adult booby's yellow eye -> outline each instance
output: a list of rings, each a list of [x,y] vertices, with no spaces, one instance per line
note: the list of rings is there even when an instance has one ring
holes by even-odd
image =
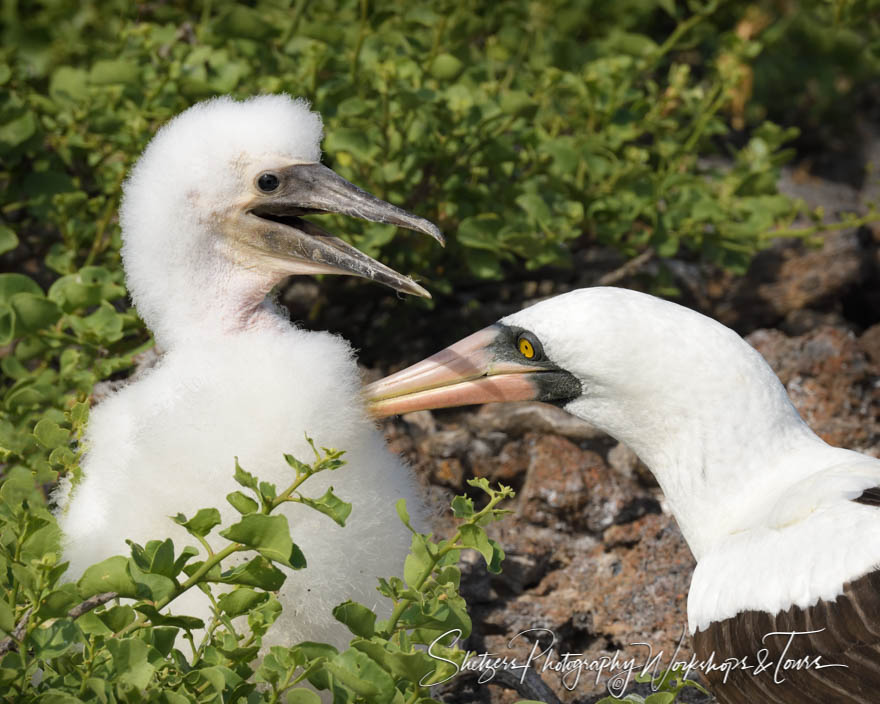
[[[519,351],[522,355],[528,359],[533,359],[535,356],[535,351],[534,347],[530,341],[524,337],[520,337],[518,341],[518,347]]]

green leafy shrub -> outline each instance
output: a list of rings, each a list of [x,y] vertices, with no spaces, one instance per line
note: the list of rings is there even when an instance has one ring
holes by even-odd
[[[766,126],[734,157],[748,167],[724,174],[703,168],[695,158],[728,130],[724,114],[741,90],[743,74],[762,52],[761,35],[743,39],[733,28],[751,4],[689,1],[687,7],[668,1],[603,3],[587,0],[564,0],[551,5],[520,2],[466,6],[441,0],[404,9],[391,2],[298,3],[292,10],[270,0],[247,6],[221,2],[197,15],[172,5],[131,5],[51,0],[8,22],[1,75],[6,91],[0,146],[16,221],[2,234],[7,247],[17,240],[33,243],[50,228],[61,238],[47,263],[65,275],[108,254],[113,262],[119,234],[112,220],[123,172],[159,124],[197,100],[219,93],[248,94],[284,90],[308,96],[326,118],[328,155],[341,172],[385,197],[434,217],[452,240],[446,253],[414,237],[406,247],[390,246],[393,227],[346,223],[357,245],[407,270],[419,272],[440,290],[463,276],[499,277],[506,261],[522,260],[530,267],[565,263],[570,241],[583,235],[632,253],[651,245],[672,256],[682,247],[723,265],[740,267],[766,242],[770,229],[790,220],[797,207],[775,191],[775,174],[792,131]]]
[[[293,541],[286,517],[272,512],[285,501],[306,504],[343,526],[353,507],[329,490],[318,498],[301,494],[302,485],[316,473],[338,470],[344,463],[341,451],[317,450],[310,465],[285,455],[291,470],[291,485],[280,488],[256,478],[236,463],[234,478],[242,488],[226,497],[241,515],[239,521],[219,531],[220,513],[210,506],[189,517],[180,514],[172,519],[187,530],[194,542],[179,549],[170,539],[131,545],[131,557],[115,556],[88,568],[77,583],[64,582],[58,528],[25,471],[13,472],[0,489],[0,626],[0,697],[9,702],[249,702],[286,702],[310,704],[320,701],[313,691],[296,686],[305,683],[333,693],[335,703],[430,703],[429,684],[447,679],[466,655],[444,634],[455,629],[466,637],[472,626],[459,590],[460,572],[456,565],[462,548],[479,550],[490,570],[498,573],[504,554],[499,545],[487,537],[483,527],[509,513],[496,506],[514,493],[504,486],[494,491],[483,478],[470,483],[487,495],[487,505],[478,510],[471,499],[460,495],[452,503],[458,530],[451,539],[436,541],[415,531],[403,575],[379,580],[379,593],[391,600],[390,618],[381,621],[368,607],[351,601],[338,605],[333,613],[354,635],[348,650],[313,642],[271,647],[261,662],[257,657],[266,633],[282,609],[274,594],[287,578],[278,566],[306,570],[306,558]],[[213,613],[210,622],[167,610],[179,596],[192,589],[201,589],[210,600]],[[250,558],[232,568],[225,560],[238,552]],[[403,523],[410,524],[403,499],[397,509]],[[432,658],[422,646],[432,644]]]
[[[383,197],[437,221],[450,240],[444,252],[419,237],[392,244],[393,228],[347,220],[332,227],[350,233],[356,245],[441,292],[468,280],[498,278],[514,268],[564,265],[573,246],[610,245],[631,256],[651,248],[662,256],[684,255],[741,270],[781,227],[790,236],[810,236],[822,229],[786,230],[801,207],[776,192],[776,179],[795,131],[760,121],[784,90],[758,82],[756,106],[746,80],[760,60],[764,77],[792,45],[809,43],[832,12],[835,34],[824,33],[823,52],[849,60],[856,81],[875,75],[876,45],[865,39],[875,2],[802,2],[803,15],[773,14],[776,3],[651,0],[577,0],[410,4],[341,0],[335,3],[203,2],[196,12],[186,3],[47,0],[3,4],[0,55],[0,261],[6,273],[0,274],[0,511],[4,597],[0,604],[0,628],[16,633],[23,617],[26,646],[0,660],[0,687],[24,692],[38,666],[45,676],[28,695],[66,702],[61,693],[139,701],[147,689],[161,702],[183,690],[205,701],[252,687],[249,662],[278,605],[256,584],[239,584],[237,601],[224,602],[192,661],[175,654],[174,637],[195,624],[166,620],[157,607],[190,580],[197,555],[156,540],[108,566],[120,588],[134,589],[135,607],[81,602],[101,595],[60,581],[56,527],[41,491],[61,473],[76,473],[93,386],[125,375],[152,341],[126,300],[119,259],[120,233],[115,216],[124,175],[157,127],[194,102],[222,92],[241,96],[282,90],[310,98],[325,118],[327,159],[340,173]],[[437,599],[455,584],[452,557],[471,537],[466,532],[440,547],[414,538],[414,562],[427,576],[419,588],[389,579],[382,590],[400,603],[431,591]],[[356,664],[364,654],[388,668],[407,659],[375,638],[405,649],[407,619],[423,618],[428,600],[399,613],[399,631],[365,630],[358,606],[339,612],[358,626],[362,647],[346,657]],[[260,671],[273,692],[284,687],[329,651],[273,652]],[[742,36],[737,25],[755,5],[771,11],[768,31]],[[741,148],[726,139],[730,114],[757,121]],[[248,612],[250,635],[241,643],[228,616]],[[790,94],[801,96],[797,71],[777,71]],[[731,166],[719,169],[698,157],[728,150]],[[273,558],[263,547],[254,581],[269,577]],[[196,535],[212,519],[210,512],[186,520]],[[818,83],[823,98],[837,84],[835,75]],[[213,567],[196,579],[212,582]],[[76,615],[81,603],[98,607]]]
[[[689,689],[695,689],[705,694],[710,693],[696,681],[680,676],[676,669],[670,668],[661,673],[656,677],[650,673],[643,673],[636,676],[636,681],[640,683],[651,683],[652,693],[645,696],[633,693],[620,697],[611,696],[602,698],[596,704],[674,704],[681,693]]]
[[[757,126],[744,146],[731,150],[730,167],[719,168],[697,158],[715,149],[728,130],[726,113],[749,96],[742,81],[762,54],[764,37],[777,47],[787,32],[740,33],[735,30],[754,3],[571,0],[464,4],[441,0],[405,7],[389,2],[296,3],[291,9],[273,0],[259,0],[252,5],[206,2],[196,14],[181,4],[46,0],[38,5],[6,4],[0,53],[0,176],[5,196],[0,218],[0,258],[9,271],[0,284],[0,462],[29,468],[41,484],[73,466],[77,444],[66,442],[62,432],[81,433],[83,403],[96,382],[128,373],[136,354],[151,344],[136,315],[126,308],[119,258],[120,234],[115,215],[124,174],[157,127],[194,102],[222,92],[240,96],[284,90],[309,97],[325,117],[327,157],[342,174],[389,200],[436,220],[450,239],[445,252],[423,237],[391,242],[393,227],[345,220],[334,229],[349,233],[357,246],[397,268],[423,277],[436,294],[466,280],[501,277],[511,267],[559,265],[570,261],[570,245],[609,244],[632,256],[651,248],[662,256],[691,255],[738,270],[797,214],[801,206],[776,192],[776,179],[794,131],[768,123]],[[822,18],[834,5],[840,34],[862,25],[871,8],[853,2],[804,2],[805,16]],[[817,227],[783,234],[813,236]],[[37,437],[31,431],[43,418],[48,423]]]

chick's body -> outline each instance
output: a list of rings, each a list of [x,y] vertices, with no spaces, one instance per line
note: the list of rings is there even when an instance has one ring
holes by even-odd
[[[115,554],[127,554],[126,538],[140,543],[170,535],[177,550],[196,541],[169,518],[180,512],[191,518],[199,508],[217,507],[227,527],[240,517],[224,497],[241,487],[232,479],[235,455],[244,469],[282,490],[295,478],[282,453],[310,461],[314,456],[304,437],[306,433],[320,446],[344,449],[347,464],[341,469],[316,475],[301,485],[305,496],[320,496],[329,487],[354,506],[345,528],[306,506],[287,504],[280,509],[288,518],[294,539],[307,557],[307,569],[290,573],[279,595],[284,611],[271,642],[328,639],[340,645],[348,632],[331,616],[331,608],[349,597],[373,607],[377,602],[376,577],[400,574],[411,536],[395,515],[394,502],[403,496],[415,513],[419,504],[407,470],[387,449],[363,410],[359,395],[359,375],[347,342],[335,336],[290,329],[227,336],[222,345],[184,346],[165,355],[156,368],[95,408],[86,440],[89,450],[83,465],[84,478],[72,493],[70,507],[59,517],[73,574],[80,574],[87,566]],[[175,602],[171,611],[209,617],[208,600],[195,589],[186,602]],[[221,547],[225,542],[215,535],[208,540]]]
[[[219,508],[225,527],[241,518],[225,497],[241,488],[233,479],[235,456],[246,470],[282,491],[296,478],[282,454],[313,460],[306,434],[320,446],[345,450],[346,467],[309,478],[301,490],[317,498],[330,486],[354,507],[345,528],[306,506],[286,504],[281,508],[308,563],[306,570],[291,571],[278,596],[285,609],[269,641],[327,640],[338,646],[346,644],[349,632],[331,616],[332,606],[351,598],[372,606],[377,602],[376,577],[400,574],[411,536],[395,515],[394,502],[404,496],[416,517],[420,509],[407,469],[387,451],[360,398],[361,383],[350,345],[339,337],[292,327],[286,314],[266,299],[273,287],[289,275],[317,272],[351,274],[375,279],[400,290],[428,295],[418,285],[298,217],[305,212],[340,212],[420,230],[442,241],[436,226],[365,193],[320,164],[321,119],[302,101],[278,94],[239,102],[223,98],[197,104],[160,129],[129,176],[120,212],[126,280],[135,305],[163,351],[157,366],[94,408],[86,436],[82,480],[76,487],[64,482],[56,496],[72,580],[91,564],[128,550],[126,538],[141,544],[171,535],[177,552],[196,540],[169,518],[181,512],[191,518],[200,508]],[[197,588],[171,603],[172,611],[210,619],[210,602]],[[217,547],[225,544],[215,533],[207,539]]]

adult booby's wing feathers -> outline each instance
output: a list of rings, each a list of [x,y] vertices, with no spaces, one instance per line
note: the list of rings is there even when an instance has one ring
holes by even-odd
[[[862,494],[854,500],[855,502],[867,505],[880,507],[880,486],[864,490]]]

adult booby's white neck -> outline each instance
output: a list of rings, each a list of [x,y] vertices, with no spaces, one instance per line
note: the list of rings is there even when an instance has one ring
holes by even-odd
[[[534,399],[553,402],[629,445],[654,473],[698,562],[688,599],[689,624],[700,653],[716,651],[716,658],[754,656],[762,645],[758,631],[766,626],[814,623],[821,615],[836,638],[813,643],[831,661],[853,662],[880,645],[880,593],[870,596],[880,561],[880,507],[869,499],[880,491],[880,460],[825,444],[799,417],[778,379],[760,355],[732,331],[705,316],[653,297],[620,289],[597,288],[575,291],[537,304],[459,342],[428,359],[372,385],[367,392],[376,415],[479,402]],[[722,702],[799,701],[797,684],[756,695],[748,681],[738,679]],[[841,693],[858,697],[863,688],[824,671]],[[852,629],[852,609],[861,614],[861,630],[875,634],[866,641]],[[864,671],[868,681],[880,684],[880,669]]]

